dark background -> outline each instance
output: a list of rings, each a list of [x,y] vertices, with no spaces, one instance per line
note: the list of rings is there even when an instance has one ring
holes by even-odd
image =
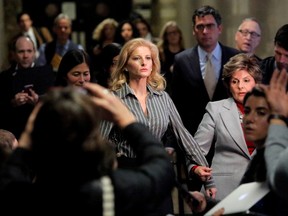
[[[92,33],[97,24],[106,18],[111,17],[118,21],[124,20],[129,18],[132,10],[132,0],[80,0],[74,1],[52,0],[40,0],[42,1],[34,0],[35,1],[27,0],[22,0],[22,4],[23,10],[28,12],[30,14],[33,21],[33,25],[36,27],[45,26],[51,30],[53,25],[54,18],[61,12],[61,6],[63,2],[74,2],[76,5],[76,18],[73,22],[73,31],[80,32],[85,32],[86,38],[86,46],[88,47],[90,43],[91,39]],[[45,11],[48,4],[54,4],[58,9],[58,13],[53,16],[49,16]],[[96,6],[100,3],[106,4],[109,9],[106,13],[101,15],[96,13]]]

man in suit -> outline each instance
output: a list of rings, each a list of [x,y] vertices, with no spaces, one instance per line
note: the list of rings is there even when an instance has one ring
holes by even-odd
[[[74,49],[79,49],[84,50],[83,46],[79,44],[74,43],[70,38],[70,37],[72,33],[72,21],[68,15],[66,14],[61,13],[55,18],[54,23],[53,30],[56,36],[56,38],[52,41],[51,42],[42,44],[39,49],[39,56],[37,60],[37,64],[40,65],[44,65],[48,64],[52,65],[54,73],[55,72],[59,71],[58,70],[59,65],[63,56],[64,56],[67,51]]]
[[[229,59],[231,57],[240,52],[233,48],[222,45],[218,40],[222,30],[221,16],[217,10],[210,6],[204,6],[195,10],[192,17],[193,25],[193,32],[198,44],[194,47],[183,51],[175,56],[172,83],[172,98],[177,108],[185,126],[193,136],[196,131],[202,119],[205,112],[205,108],[208,102],[223,99],[228,97],[228,95],[221,79],[223,66]],[[204,82],[205,74],[206,56],[208,53],[212,53],[212,63],[214,70],[215,82],[215,88],[210,99]],[[199,190],[199,185],[195,187],[190,188]]]
[[[33,42],[30,37],[24,36],[20,36],[15,42],[13,46],[13,53],[16,64],[11,66],[11,67],[0,74],[0,128],[2,128],[11,131],[15,136],[18,139],[26,124],[27,119],[35,105],[38,101],[40,96],[46,92],[51,85],[52,87],[55,79],[51,66],[43,66],[39,67],[35,65],[36,49]]]
[[[33,21],[30,16],[26,11],[23,11],[18,14],[17,15],[17,23],[19,28],[19,32],[12,38],[9,44],[9,60],[12,64],[13,62],[13,45],[19,36],[26,36],[30,37],[34,44],[36,48],[36,58],[37,58],[39,54],[37,50],[44,43],[46,43],[52,41],[53,39],[52,35],[47,27],[37,27],[33,26]]]

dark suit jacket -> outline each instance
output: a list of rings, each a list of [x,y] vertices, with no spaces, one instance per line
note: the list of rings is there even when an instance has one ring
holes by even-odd
[[[184,125],[193,136],[196,131],[198,126],[202,119],[205,112],[205,108],[207,104],[210,100],[207,92],[205,86],[201,73],[198,53],[197,50],[197,45],[180,53],[175,56],[174,65],[174,69],[172,81],[172,98],[176,106],[183,121]],[[212,101],[223,99],[228,97],[227,91],[224,86],[221,79],[222,75],[222,70],[223,66],[229,59],[231,57],[239,53],[239,51],[235,49],[220,44],[222,51],[222,65],[220,75]]]
[[[84,215],[102,215],[102,191],[97,184],[97,179],[93,179],[81,183],[74,179],[71,181],[70,177],[61,176],[58,181],[50,182],[49,180],[32,183],[27,176],[33,163],[31,159],[31,152],[18,148],[9,159],[6,166],[1,169],[0,176],[0,193],[1,215],[7,215],[6,210],[11,216],[14,213],[29,213],[29,215],[38,215],[39,211],[35,211],[35,206],[45,210],[46,213],[54,214],[56,211],[65,215],[70,215],[76,212],[80,212]],[[113,171],[110,176],[114,188],[115,202],[115,215],[120,216],[129,215],[146,216],[155,211],[163,199],[171,194],[175,179],[174,169],[162,145],[149,131],[146,126],[139,123],[134,123],[127,126],[123,131],[124,136],[127,136],[128,141],[137,153],[140,165],[135,169],[117,169]],[[12,207],[17,205],[17,209]]]
[[[269,84],[271,78],[274,71],[276,67],[275,66],[275,57],[273,56],[269,57],[268,57],[262,60],[260,65],[261,67],[261,69],[263,73],[263,81],[261,81],[265,84]]]
[[[0,74],[0,127],[13,132],[18,139],[20,135],[26,124],[26,122],[34,106],[30,104],[25,104],[21,106],[15,107],[12,106],[11,101],[16,94],[24,90],[24,86],[29,84],[33,84],[33,89],[39,96],[45,94],[48,89],[53,86],[55,77],[53,72],[52,67],[47,65],[48,66],[36,66],[32,68],[21,69],[15,70],[15,66],[10,67],[8,70],[4,71]]]

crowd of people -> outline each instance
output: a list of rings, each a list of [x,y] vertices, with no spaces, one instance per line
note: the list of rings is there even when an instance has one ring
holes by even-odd
[[[48,212],[73,213],[77,210],[90,215],[129,215],[162,216],[175,214],[172,198],[172,191],[183,174],[175,172],[171,160],[175,152],[185,168],[186,185],[196,203],[187,201],[193,214],[202,215],[227,196],[241,184],[249,182],[267,182],[271,191],[253,211],[266,215],[287,215],[287,193],[285,186],[288,176],[286,161],[287,155],[288,96],[287,91],[288,71],[288,24],[281,26],[274,36],[274,56],[264,57],[255,53],[261,42],[261,25],[254,16],[241,20],[235,35],[235,47],[229,47],[219,41],[223,26],[221,13],[207,4],[195,10],[192,16],[192,31],[197,43],[191,48],[185,48],[181,27],[172,19],[163,25],[159,37],[155,36],[148,21],[142,17],[118,21],[112,18],[103,18],[91,34],[92,46],[87,48],[73,42],[71,38],[72,22],[68,15],[61,13],[55,18],[52,33],[46,28],[35,28],[28,12],[21,12],[17,17],[19,31],[9,42],[9,55],[10,69],[0,72],[0,201],[3,205],[3,212],[37,214],[34,210],[35,204]],[[214,216],[225,214],[225,209],[219,209]]]

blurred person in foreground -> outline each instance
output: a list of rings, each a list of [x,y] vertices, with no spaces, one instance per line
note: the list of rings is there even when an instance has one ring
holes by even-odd
[[[0,171],[3,165],[12,153],[18,146],[18,141],[15,136],[14,134],[7,130],[1,129],[0,130]]]
[[[259,86],[264,90],[267,97],[268,102],[271,109],[271,116],[269,117],[270,123],[268,131],[268,135],[266,141],[265,159],[267,167],[267,177],[273,191],[275,191],[286,202],[281,206],[283,207],[287,206],[288,202],[288,191],[286,185],[288,178],[287,160],[288,156],[288,132],[287,126],[288,122],[287,120],[288,116],[288,96],[286,88],[287,84],[288,76],[286,69],[282,69],[280,74],[276,69],[271,78],[269,86],[263,85]]]
[[[146,126],[137,122],[134,116],[121,101],[106,89],[96,84],[86,83],[85,88],[90,95],[72,86],[55,88],[48,92],[36,106],[31,115],[19,141],[19,146],[10,157],[0,174],[0,190],[1,212],[10,214],[17,213],[29,213],[29,215],[39,215],[39,211],[35,211],[35,206],[50,214],[57,212],[63,214],[71,214],[77,212],[87,215],[147,215],[157,207],[164,197],[171,193],[175,179],[173,168],[165,151],[158,140],[151,134]],[[110,143],[99,134],[99,122],[104,119],[113,122],[121,130],[128,141],[138,155],[139,164],[136,169],[115,169],[115,153]],[[31,170],[36,174],[33,183],[29,174]]]

